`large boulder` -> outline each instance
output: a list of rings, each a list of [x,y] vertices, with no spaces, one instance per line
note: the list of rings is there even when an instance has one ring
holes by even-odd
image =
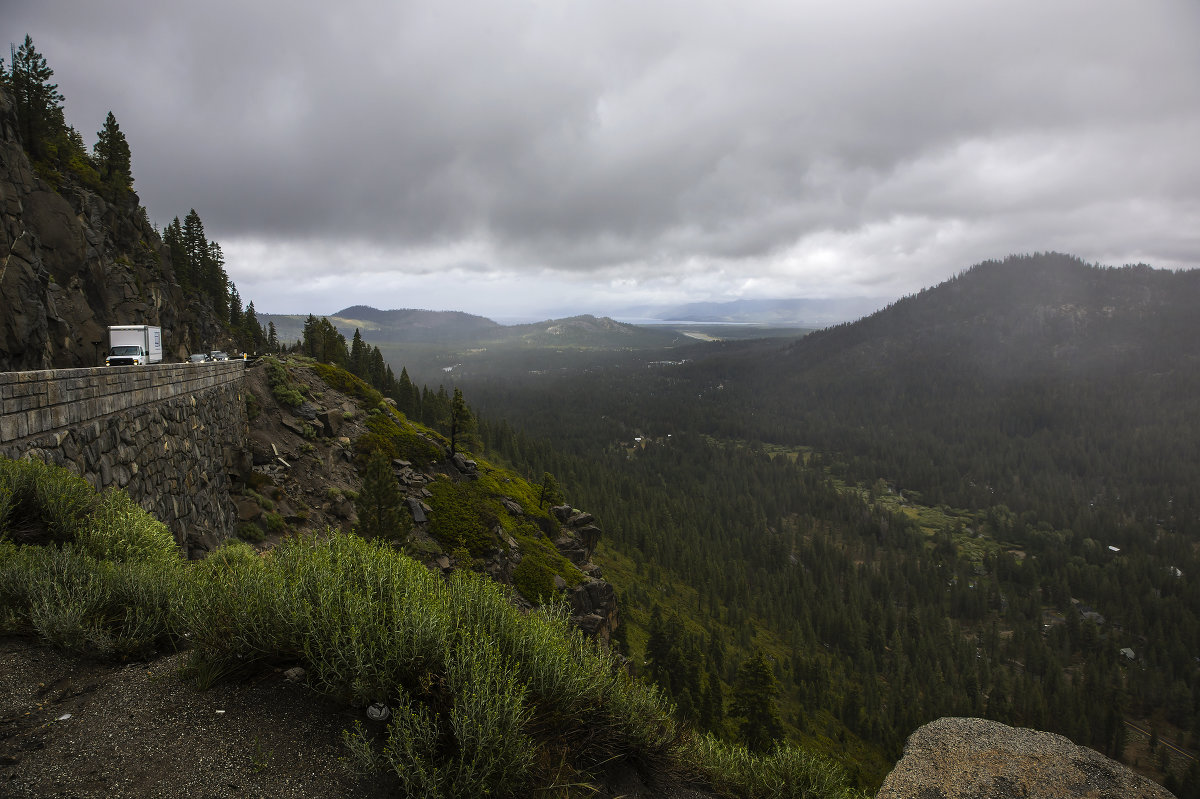
[[[876,799],[1058,799],[1063,796],[1084,799],[1171,799],[1172,794],[1161,786],[1090,749],[1055,734],[1007,726],[997,722],[973,718],[943,718],[920,727],[907,740],[902,758],[883,782]]]

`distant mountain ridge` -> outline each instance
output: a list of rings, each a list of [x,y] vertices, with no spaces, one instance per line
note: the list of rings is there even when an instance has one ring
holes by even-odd
[[[373,344],[430,344],[468,346],[482,346],[500,344],[524,344],[540,346],[619,348],[631,347],[640,348],[663,347],[678,343],[680,337],[674,331],[649,329],[603,317],[583,315],[519,325],[502,325],[488,318],[457,311],[435,311],[416,309],[379,310],[366,305],[354,305],[326,317],[348,340],[357,328],[365,340]],[[279,341],[288,342],[300,339],[306,315],[258,314],[261,323],[274,323]]]
[[[1112,369],[1121,363],[1139,369],[1176,367],[1178,358],[1194,359],[1197,351],[1188,343],[1200,340],[1200,270],[1182,271],[1159,270],[1143,264],[1116,268],[1092,266],[1075,257],[1055,252],[983,262],[938,285],[902,299],[853,324],[842,324],[797,341],[789,350],[797,366],[833,359],[841,361],[839,369],[854,364],[878,368],[898,355],[1014,378],[1029,369],[1085,370]]]
[[[437,311],[418,309],[404,309],[382,310],[364,305],[356,305],[343,309],[328,317],[337,327],[358,327],[373,332],[372,338],[381,341],[407,340],[412,341],[450,341],[469,340],[492,334],[503,327],[491,319],[459,311]]]

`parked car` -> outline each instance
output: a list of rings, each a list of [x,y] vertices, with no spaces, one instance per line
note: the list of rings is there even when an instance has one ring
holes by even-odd
[[[210,359],[214,361],[225,361],[229,360],[228,355],[223,351],[215,350],[210,353]]]
[[[206,353],[194,353],[189,356],[188,363],[202,363],[207,362],[211,359]]]

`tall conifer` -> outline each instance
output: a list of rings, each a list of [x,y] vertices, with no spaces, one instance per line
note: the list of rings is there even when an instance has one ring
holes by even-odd
[[[131,153],[128,143],[117,122],[113,113],[109,111],[103,127],[97,134],[98,138],[93,150],[95,163],[101,179],[107,187],[118,192],[131,189],[133,181],[131,170]]]
[[[47,157],[50,140],[66,128],[62,103],[65,97],[57,91],[58,85],[50,82],[54,72],[48,65],[45,58],[36,50],[30,36],[26,35],[21,47],[12,49],[11,70],[8,82],[13,94],[18,127],[24,147],[35,161]]]

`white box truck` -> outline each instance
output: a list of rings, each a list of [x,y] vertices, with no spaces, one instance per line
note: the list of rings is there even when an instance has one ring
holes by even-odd
[[[109,346],[105,366],[138,365],[145,365],[162,361],[162,339],[160,327],[144,325],[109,326]]]

